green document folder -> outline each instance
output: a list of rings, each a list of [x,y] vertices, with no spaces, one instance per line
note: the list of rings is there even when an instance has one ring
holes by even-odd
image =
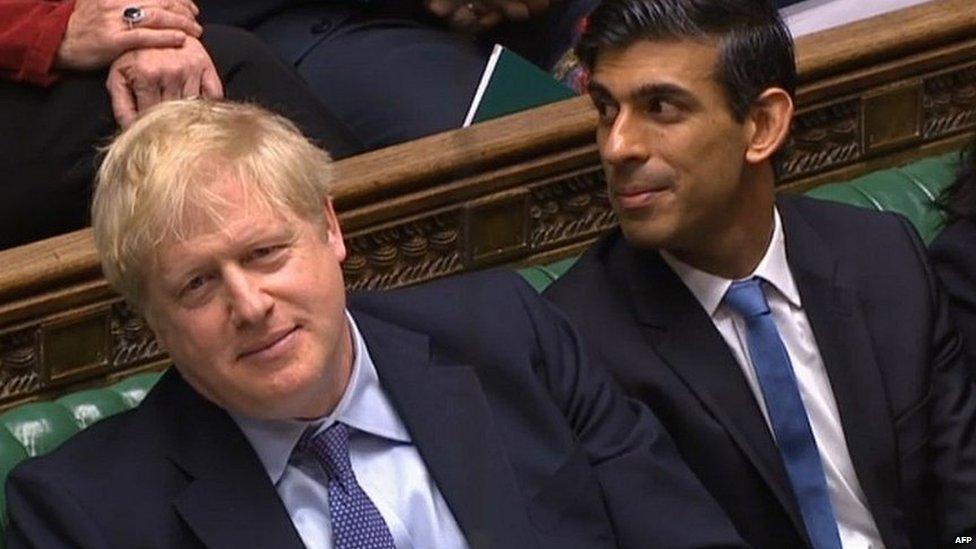
[[[550,75],[522,57],[500,45],[496,44],[494,47],[462,127],[467,127],[473,123],[495,118],[575,96],[573,91],[556,80]]]

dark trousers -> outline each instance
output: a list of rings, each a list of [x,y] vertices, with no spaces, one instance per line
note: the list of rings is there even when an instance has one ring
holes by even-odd
[[[499,42],[548,71],[571,45],[574,29],[581,18],[595,7],[599,0],[553,0],[552,5],[543,15],[523,23],[505,23],[496,30],[476,38],[467,37],[447,29],[441,20],[427,12],[421,1],[377,0],[349,2],[332,1],[281,7],[254,26],[253,31],[294,65],[323,102],[351,128],[369,150],[460,127],[471,102],[493,45]],[[229,19],[234,10],[225,6],[211,6],[213,16]],[[238,4],[239,15],[244,19],[249,3]]]
[[[117,130],[105,86],[106,72],[101,71],[67,76],[49,88],[0,81],[0,248],[6,248],[78,229],[88,224],[93,175],[97,164],[96,147],[106,144]],[[304,132],[336,157],[349,156],[363,148],[349,130],[326,110],[290,65],[282,61],[254,36],[242,30],[215,25],[205,27],[203,42],[218,67],[227,98],[257,102],[293,119]]]

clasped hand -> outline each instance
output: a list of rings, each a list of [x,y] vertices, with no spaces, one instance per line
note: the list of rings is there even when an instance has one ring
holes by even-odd
[[[551,5],[549,0],[426,0],[425,4],[428,10],[448,22],[451,27],[465,32],[476,33],[487,30],[506,20],[520,22],[542,13]]]
[[[124,128],[130,125],[141,112],[164,100],[201,96],[219,99],[223,94],[222,85],[211,58],[198,39],[204,31],[195,19],[199,11],[193,0],[139,0],[136,5],[133,0],[77,0],[55,60],[55,66],[62,70],[88,71],[109,67],[107,85],[116,121]],[[123,10],[137,5],[145,16],[131,27],[122,17]]]
[[[132,0],[77,0],[68,22],[64,37],[55,58],[55,65],[58,69],[80,71],[96,70],[107,66],[124,53],[134,49],[160,47],[180,47],[187,36],[199,38],[203,29],[195,20],[199,8],[190,0],[147,0],[139,4],[146,16],[135,27],[130,29],[122,17],[123,9],[133,4]]]
[[[147,48],[128,51],[112,63],[106,85],[111,96],[113,111],[120,126],[126,128],[137,118],[138,114],[158,103],[168,100],[194,97],[221,98],[224,92],[216,68],[203,46],[196,38],[187,37],[179,48]]]

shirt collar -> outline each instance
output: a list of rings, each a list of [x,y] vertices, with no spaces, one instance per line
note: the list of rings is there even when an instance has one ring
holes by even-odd
[[[306,430],[317,425],[320,431],[339,421],[358,431],[403,443],[411,443],[409,434],[382,388],[378,375],[363,338],[351,314],[347,310],[346,314],[353,342],[354,358],[349,383],[345,392],[333,412],[323,418],[312,420],[274,420],[250,418],[234,413],[230,414],[254,449],[273,483],[277,484],[284,472],[296,444]]]
[[[754,271],[744,279],[759,277],[763,279],[774,288],[795,308],[801,308],[801,299],[788,265],[783,227],[778,209],[774,208],[774,233],[760,262]],[[714,317],[729,287],[734,281],[695,268],[679,260],[665,250],[659,251],[663,259],[689,289],[710,316]]]

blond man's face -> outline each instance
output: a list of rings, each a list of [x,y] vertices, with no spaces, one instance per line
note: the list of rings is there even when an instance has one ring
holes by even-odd
[[[350,334],[345,312],[345,294],[340,265],[346,253],[336,216],[330,202],[323,205],[323,223],[312,223],[285,212],[275,212],[248,196],[247,186],[227,175],[211,184],[213,191],[227,201],[219,206],[220,223],[189,211],[189,234],[181,241],[167,240],[155,250],[155,262],[145,278],[145,309],[155,334],[189,384],[217,405],[243,415],[261,418],[305,418],[323,416],[346,389],[352,358]]]

